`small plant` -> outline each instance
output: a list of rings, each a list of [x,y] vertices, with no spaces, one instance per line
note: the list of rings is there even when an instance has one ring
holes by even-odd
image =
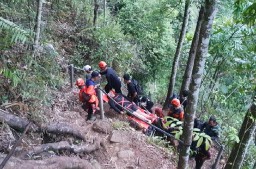
[[[114,129],[119,130],[123,130],[127,128],[128,126],[129,128],[129,123],[128,122],[120,121],[119,120],[114,122],[113,121],[112,125]]]
[[[175,151],[174,147],[170,146],[169,142],[166,140],[167,139],[162,137],[156,136],[151,136],[147,138],[147,141],[148,143],[164,149],[167,153],[168,151],[168,154],[173,154],[174,150]]]

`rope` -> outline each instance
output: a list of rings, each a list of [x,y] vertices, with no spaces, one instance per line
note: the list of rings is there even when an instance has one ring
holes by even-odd
[[[147,122],[148,121],[145,121],[131,112],[131,111],[124,107],[123,107],[112,98],[107,95],[107,94],[103,89],[99,88],[99,90],[100,90],[105,94],[106,94],[108,98],[114,102],[116,104],[120,106],[131,115],[135,117],[149,125],[155,129],[169,137],[173,138],[178,141],[180,142],[178,143],[184,144],[184,142],[182,140],[178,139],[177,139],[172,135],[165,131],[152,124]]]

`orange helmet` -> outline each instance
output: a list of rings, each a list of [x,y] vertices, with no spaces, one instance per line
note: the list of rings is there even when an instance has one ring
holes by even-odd
[[[171,103],[173,105],[176,107],[179,107],[180,105],[180,100],[176,98],[172,100]]]
[[[107,65],[106,62],[102,61],[100,61],[98,65],[100,69],[104,69]]]
[[[76,81],[76,84],[78,87],[86,85],[85,84],[85,83],[83,79],[82,78],[78,78]]]

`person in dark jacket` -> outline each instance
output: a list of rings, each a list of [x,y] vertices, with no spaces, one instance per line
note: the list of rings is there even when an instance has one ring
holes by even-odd
[[[100,73],[101,75],[105,75],[107,80],[107,85],[105,86],[105,90],[108,94],[110,91],[110,90],[114,89],[116,93],[122,93],[121,88],[121,82],[116,73],[111,67],[107,67],[107,66],[106,62],[102,61],[100,62],[98,63],[100,64],[98,64],[101,71]]]
[[[131,101],[135,103],[137,106],[139,102],[138,93],[137,93],[135,85],[132,83],[131,78],[129,74],[124,74],[123,79],[124,77],[124,83],[127,84],[127,88],[128,92],[127,96],[130,100]]]
[[[148,97],[144,96],[139,99],[140,101],[140,107],[145,110],[150,111],[148,112],[152,113],[152,109],[154,105],[154,104]]]
[[[197,149],[195,157],[196,165],[195,169],[201,169],[205,161],[210,159],[211,157],[210,151],[209,150],[211,149],[206,150],[205,145],[205,143],[202,143]]]
[[[220,127],[217,122],[215,117],[213,116],[212,115],[209,119],[209,121],[204,123],[201,128],[201,129],[204,133],[208,135],[213,139],[217,139],[219,138],[220,128]]]

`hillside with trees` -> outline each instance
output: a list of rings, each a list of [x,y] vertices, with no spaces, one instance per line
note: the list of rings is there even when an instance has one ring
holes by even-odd
[[[192,145],[196,140],[196,147],[212,145],[211,151],[212,157],[204,163],[204,168],[247,169],[256,168],[256,23],[256,2],[252,0],[194,0],[55,0],[0,0],[0,163],[0,167],[14,168],[58,168],[175,168],[183,169],[196,167],[191,156]],[[84,65],[91,65],[93,70],[99,70],[98,63],[104,61],[117,72],[122,81],[126,72],[136,79],[143,90],[143,94],[152,100],[157,107],[163,108],[163,114],[167,116],[173,96],[181,96],[184,89],[189,92],[182,122],[172,121],[163,127],[174,127],[171,136],[164,134],[163,138],[155,135],[146,136],[147,132],[136,131],[133,125],[129,126],[130,119],[125,115],[119,115],[109,108],[108,104],[104,104],[105,117],[103,121],[97,113],[97,120],[90,123],[85,118],[87,114],[81,107],[75,84],[76,78],[85,78]],[[207,135],[194,129],[196,118],[207,123],[211,116],[215,116],[220,128],[220,135],[216,142]],[[100,88],[104,88],[105,81],[102,77]],[[70,76],[74,72],[73,84],[70,84]],[[127,90],[124,83],[121,90]],[[11,159],[7,159],[9,153]]]

